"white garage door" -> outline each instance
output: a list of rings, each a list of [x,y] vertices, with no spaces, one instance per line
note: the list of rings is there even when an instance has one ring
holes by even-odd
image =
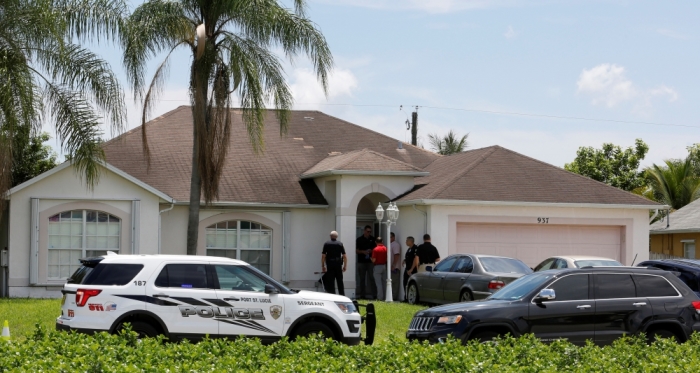
[[[599,226],[543,225],[512,225],[463,223],[457,225],[456,252],[461,253],[487,254],[517,258],[533,267],[548,257],[556,255],[581,255],[600,256],[620,260],[621,232],[621,227]]]

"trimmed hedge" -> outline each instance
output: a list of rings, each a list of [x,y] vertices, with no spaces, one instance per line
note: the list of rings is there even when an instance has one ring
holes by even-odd
[[[240,339],[233,342],[215,339],[192,344],[186,342],[174,344],[155,339],[137,340],[134,333],[127,333],[117,336],[103,333],[93,336],[42,330],[38,326],[32,337],[23,342],[0,344],[0,372],[22,371],[71,372],[185,372],[220,372],[224,371],[253,372],[429,372],[450,371],[461,372],[692,372],[700,368],[700,335],[695,334],[689,342],[680,344],[670,341],[661,341],[648,346],[642,338],[628,338],[619,340],[612,346],[600,348],[592,345],[577,347],[563,341],[543,344],[531,336],[504,339],[495,344],[471,344],[463,346],[455,341],[440,345],[431,345],[409,342],[401,337],[392,337],[392,343],[376,346],[346,346],[335,342],[311,339],[294,342],[283,341],[266,347],[254,339]]]

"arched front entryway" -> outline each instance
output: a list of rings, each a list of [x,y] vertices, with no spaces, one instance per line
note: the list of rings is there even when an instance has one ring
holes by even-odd
[[[361,198],[357,206],[356,214],[355,237],[356,239],[364,234],[365,228],[371,227],[371,236],[375,237],[379,236],[383,236],[383,226],[376,218],[375,211],[379,203],[385,204],[391,199],[384,194],[377,192],[372,192]],[[362,271],[362,260],[361,255],[355,254],[356,269],[355,273],[356,285],[356,294],[360,295],[363,294],[367,297],[374,297],[377,293],[376,288],[373,289],[374,281],[368,277],[372,277],[371,273],[366,274]],[[363,282],[360,277],[365,274],[365,291],[361,291],[360,287]]]

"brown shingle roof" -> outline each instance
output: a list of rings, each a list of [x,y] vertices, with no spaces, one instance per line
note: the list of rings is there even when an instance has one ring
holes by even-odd
[[[608,204],[661,206],[655,202],[537,160],[498,146],[493,146],[465,152],[450,156],[438,158],[424,169],[431,175],[416,180],[416,188],[398,199],[404,201],[423,199],[524,202],[555,203]]]
[[[318,175],[335,171],[386,172],[413,174],[424,172],[422,170],[414,166],[379,153],[368,149],[363,149],[343,154],[332,154],[318,163],[302,174],[302,178],[312,177]]]
[[[407,144],[399,151],[397,140],[362,127],[316,111],[292,111],[287,136],[281,137],[274,115],[267,115],[265,126],[265,152],[261,155],[255,155],[249,142],[240,114],[234,114],[230,146],[219,190],[219,201],[226,202],[273,203],[288,204],[321,204],[325,202],[320,194],[312,190],[314,185],[300,183],[300,175],[333,152],[348,153],[364,148],[421,169],[440,157],[435,154]],[[105,152],[109,163],[180,201],[188,201],[191,170],[192,144],[192,115],[190,106],[182,106],[146,124],[151,154],[150,170],[148,170],[141,149],[142,145],[141,128],[136,128],[104,144]]]

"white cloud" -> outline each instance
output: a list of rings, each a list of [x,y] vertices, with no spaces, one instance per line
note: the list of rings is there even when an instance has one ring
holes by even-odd
[[[668,29],[660,28],[656,30],[657,32],[658,33],[664,36],[676,39],[685,40],[689,39],[689,36],[681,33],[674,30]]]
[[[639,114],[649,114],[653,98],[666,98],[668,102],[672,102],[678,99],[678,94],[673,88],[663,85],[657,87],[647,89],[636,86],[626,75],[626,68],[615,64],[604,63],[589,69],[584,69],[580,75],[577,82],[578,92],[590,96],[592,105],[604,105],[610,108],[623,103],[631,103],[634,107],[633,111]]]
[[[522,2],[518,0],[317,0],[317,2],[329,3],[336,5],[344,5],[379,9],[402,10],[415,10],[424,11],[430,13],[445,13],[457,11],[489,8],[493,7],[512,6]]]
[[[518,35],[518,31],[517,33],[512,26],[508,26],[508,28],[504,34],[504,35],[507,39],[511,39],[516,37]]]
[[[612,107],[622,102],[631,100],[638,94],[632,83],[625,75],[625,67],[607,63],[599,65],[588,70],[584,69],[579,78],[577,83],[578,91],[592,96],[592,104],[603,104]]]
[[[290,87],[294,97],[296,104],[303,104],[305,108],[320,108],[327,100],[321,85],[318,81],[315,73],[309,68],[298,68],[293,71]],[[328,81],[329,92],[328,93],[328,101],[340,97],[351,97],[353,93],[358,87],[358,81],[354,74],[349,69],[339,68],[335,68],[330,75]]]

